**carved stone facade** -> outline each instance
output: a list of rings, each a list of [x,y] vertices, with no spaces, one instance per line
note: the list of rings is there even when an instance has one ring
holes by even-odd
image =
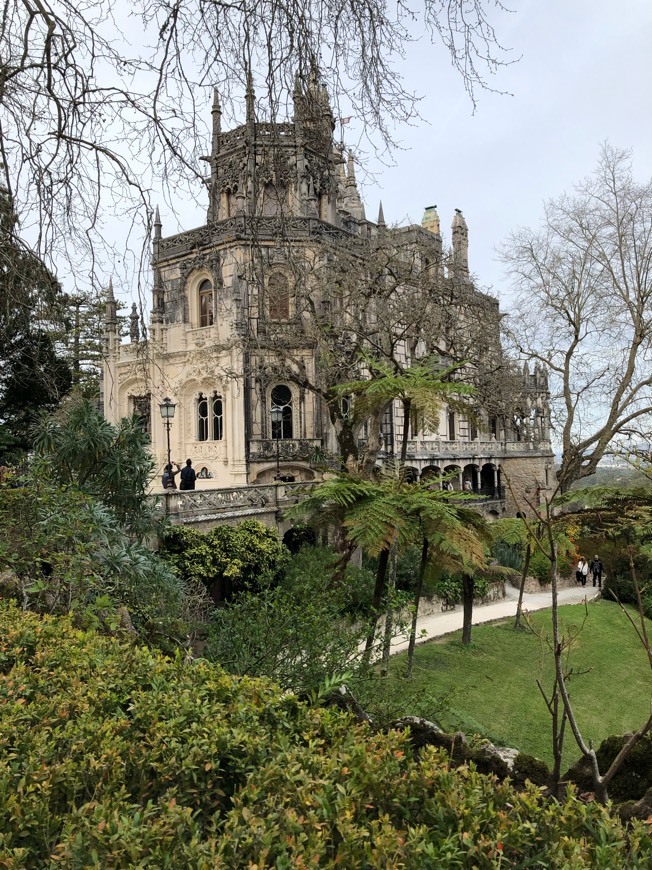
[[[215,95],[211,154],[205,158],[209,166],[207,224],[164,239],[158,209],[154,226],[152,315],[145,338],[133,311],[129,344],[120,345],[112,290],[107,304],[104,414],[112,421],[137,410],[149,432],[160,472],[167,460],[167,439],[158,406],[167,395],[177,406],[169,431],[171,458],[182,466],[189,457],[198,473],[197,490],[212,490],[314,480],[336,455],[336,441],[329,416],[319,398],[300,383],[284,378],[275,362],[275,348],[291,348],[297,366],[310,374],[318,364],[313,344],[302,336],[302,322],[290,283],[283,278],[308,258],[318,256],[326,243],[376,237],[387,232],[409,244],[411,239],[425,239],[443,262],[443,247],[436,207],[427,207],[422,225],[387,230],[381,208],[377,222],[368,221],[357,186],[353,156],[333,141],[334,120],[326,92],[315,79],[304,85],[297,83],[294,94],[294,121],[282,124],[260,123],[255,118],[253,88],[247,88],[245,125],[222,133],[220,103]],[[547,374],[539,367],[521,374],[525,397],[516,417],[507,420],[484,412],[475,424],[444,408],[436,431],[413,431],[408,446],[408,464],[413,478],[448,475],[452,487],[473,491],[490,501],[495,515],[517,507],[504,486],[512,468],[520,497],[547,490],[553,478],[553,457],[550,449]],[[469,309],[484,296],[473,288],[468,271],[468,229],[462,213],[456,210],[452,225],[452,250],[448,267],[464,285]],[[396,455],[402,435],[402,412],[398,402],[385,415],[381,458]],[[253,334],[257,339],[256,353],[244,338]]]

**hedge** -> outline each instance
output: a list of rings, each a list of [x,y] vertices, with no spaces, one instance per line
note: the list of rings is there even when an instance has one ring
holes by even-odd
[[[642,822],[626,828],[603,807],[579,802],[571,793],[561,804],[544,798],[541,790],[531,785],[523,792],[467,767],[452,769],[444,752],[427,748],[415,759],[405,733],[375,734],[339,710],[311,707],[266,680],[231,677],[205,661],[174,660],[122,640],[77,630],[66,617],[43,617],[0,606],[0,867],[299,868],[303,867],[446,868],[510,866],[581,867],[649,867],[652,863],[652,842]]]

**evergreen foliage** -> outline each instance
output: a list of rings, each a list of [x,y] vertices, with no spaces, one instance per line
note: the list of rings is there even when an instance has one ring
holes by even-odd
[[[202,607],[201,596],[182,582],[157,554],[136,540],[130,540],[121,524],[107,507],[73,487],[63,487],[32,474],[18,486],[0,486],[0,597],[16,599],[23,608],[43,613],[73,613],[78,625],[96,625],[110,631],[125,628],[143,640],[170,649],[186,640],[186,636],[194,630]]]
[[[469,767],[452,768],[444,751],[426,747],[415,759],[406,733],[375,734],[339,710],[310,707],[265,680],[227,677],[217,666],[201,661],[190,663],[92,633],[74,630],[68,619],[42,617],[0,607],[0,795],[0,861],[7,866],[124,867],[404,867],[408,869],[511,866],[642,868],[652,863],[652,840],[643,822],[625,827],[602,806],[578,802],[571,788],[563,801],[548,800],[534,785],[521,792]]]
[[[161,551],[173,564],[181,576],[189,580],[202,581],[215,601],[220,602],[245,591],[258,591],[268,586],[279,576],[289,559],[289,553],[280,540],[276,529],[272,529],[255,520],[246,520],[235,526],[218,526],[206,533],[184,527],[169,529],[162,542]]]
[[[59,414],[43,418],[35,432],[34,445],[37,453],[39,473],[47,475],[62,485],[71,485],[107,506],[132,535],[140,539],[151,534],[155,527],[152,504],[146,496],[154,467],[154,462],[150,453],[148,436],[142,431],[137,415],[122,419],[117,427],[107,422],[89,400],[78,398],[66,405]]]
[[[0,462],[15,462],[31,446],[31,430],[40,412],[52,410],[70,389],[72,382],[70,369],[55,347],[53,336],[63,322],[65,307],[59,284],[44,264],[22,241],[16,231],[16,218],[11,197],[7,190],[0,186],[0,421],[4,434],[0,439]]]

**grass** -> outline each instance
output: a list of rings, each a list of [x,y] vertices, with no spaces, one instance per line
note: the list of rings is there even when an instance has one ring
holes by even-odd
[[[394,690],[405,685],[405,715],[433,716],[446,729],[482,734],[500,745],[512,746],[551,763],[551,719],[536,683],[537,677],[548,690],[553,683],[553,658],[547,642],[552,634],[549,609],[532,614],[531,623],[540,636],[528,631],[514,631],[513,620],[502,624],[473,626],[471,646],[461,646],[461,632],[418,647],[415,654],[414,680],[407,684],[399,677],[405,666],[405,654],[392,658]],[[584,627],[572,645],[568,662],[574,673],[570,681],[570,692],[579,725],[585,740],[591,739],[596,747],[608,735],[625,733],[639,727],[648,717],[652,695],[652,675],[646,654],[632,627],[615,603],[600,600],[587,604],[560,607],[560,622],[566,632],[574,632],[587,616]],[[571,733],[567,727],[564,761],[568,766],[580,756]]]

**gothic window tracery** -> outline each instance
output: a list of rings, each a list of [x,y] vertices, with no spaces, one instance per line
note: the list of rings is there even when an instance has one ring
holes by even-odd
[[[223,407],[222,398],[215,392],[212,399],[212,430],[213,440],[222,440],[223,436]]]
[[[198,289],[199,301],[199,323],[200,327],[212,326],[214,321],[213,306],[213,289],[212,282],[207,279],[201,282]]]
[[[271,431],[273,439],[293,439],[293,399],[291,389],[287,386],[282,384],[274,387],[271,393],[271,411],[281,410],[281,420],[275,421],[275,414],[270,414],[271,418]]]
[[[224,418],[222,397],[215,391],[210,398],[200,392],[197,401],[197,441],[207,441],[209,440],[218,441],[223,440],[224,424]]]

